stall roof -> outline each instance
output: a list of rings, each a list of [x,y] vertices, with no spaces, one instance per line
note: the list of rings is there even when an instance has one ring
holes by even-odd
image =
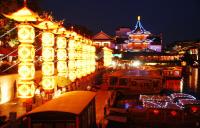
[[[96,94],[95,92],[87,91],[72,91],[64,94],[57,98],[53,99],[42,105],[34,109],[30,112],[27,114],[30,115],[35,113],[46,112],[65,112],[75,114],[77,115],[81,113],[88,104],[94,99]]]

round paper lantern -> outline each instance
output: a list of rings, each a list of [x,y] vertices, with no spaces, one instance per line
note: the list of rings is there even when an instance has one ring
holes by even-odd
[[[49,76],[54,75],[54,63],[52,62],[43,62],[42,65],[42,74],[46,76]]]
[[[17,83],[17,97],[22,98],[32,98],[34,95],[35,89],[34,82],[32,81],[21,81]]]
[[[35,70],[34,65],[33,63],[20,63],[18,66],[18,70],[19,76],[21,80],[30,80],[34,79],[35,74]]]
[[[42,50],[42,59],[45,61],[53,61],[54,59],[54,48],[50,47],[44,47]]]
[[[44,90],[50,90],[54,89],[55,85],[55,80],[54,76],[44,76],[42,79],[42,86]]]
[[[66,60],[67,58],[67,54],[65,49],[58,49],[57,52],[57,60]]]
[[[35,35],[34,28],[31,26],[27,24],[21,24],[19,25],[18,26],[18,39],[20,42],[29,43],[33,43],[35,39]]]
[[[58,61],[57,64],[57,69],[59,73],[63,72],[67,72],[67,63],[64,61]]]
[[[20,61],[33,61],[35,56],[35,50],[33,45],[25,44],[20,44],[18,47],[18,57]]]
[[[50,32],[43,32],[42,35],[42,46],[54,46],[54,34]]]
[[[57,48],[66,48],[67,47],[66,42],[66,38],[61,36],[60,36],[56,38],[56,42]]]

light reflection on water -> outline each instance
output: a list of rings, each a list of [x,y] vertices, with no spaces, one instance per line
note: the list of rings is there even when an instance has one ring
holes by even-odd
[[[187,75],[184,75],[183,90],[183,92],[195,95],[199,100],[200,98],[200,85],[199,80],[200,82],[199,78],[200,80],[199,73],[199,68],[195,68],[189,67],[189,69],[187,73],[185,74]]]

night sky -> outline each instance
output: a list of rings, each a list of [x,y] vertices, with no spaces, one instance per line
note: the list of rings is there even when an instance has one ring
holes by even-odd
[[[116,28],[121,27],[129,27],[133,30],[138,16],[140,14],[142,23],[144,28],[154,34],[163,33],[164,44],[170,43],[174,41],[181,40],[189,40],[200,39],[200,0],[136,0],[75,0],[42,0],[41,5],[41,9],[51,11],[56,20],[64,20],[73,24],[77,24],[82,25],[86,27],[90,30],[94,32],[94,34],[102,30],[110,35],[115,35]]]

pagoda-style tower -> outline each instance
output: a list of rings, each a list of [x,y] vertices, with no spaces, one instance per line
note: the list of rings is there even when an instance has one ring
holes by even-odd
[[[148,46],[150,42],[150,40],[146,38],[151,34],[150,32],[145,30],[142,25],[140,21],[140,16],[138,16],[138,20],[136,24],[135,29],[132,31],[127,33],[129,39],[125,41],[127,44],[127,49],[130,51],[143,51],[148,48]]]

